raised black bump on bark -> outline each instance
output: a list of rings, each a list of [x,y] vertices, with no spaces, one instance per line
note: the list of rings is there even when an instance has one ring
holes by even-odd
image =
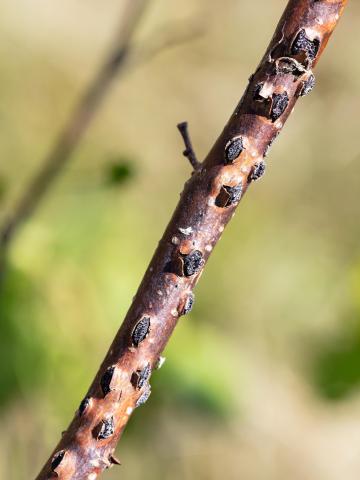
[[[249,176],[249,181],[255,181],[259,179],[264,175],[266,168],[266,163],[263,161],[262,161],[255,163],[255,164]]]
[[[304,96],[308,94],[312,91],[314,87],[316,82],[315,77],[312,73],[306,80],[302,82],[299,92],[298,96]]]
[[[187,254],[183,254],[177,251],[170,263],[169,271],[170,271],[181,277],[189,277],[193,275],[199,271],[204,264],[203,255],[199,250],[195,250]]]
[[[193,293],[191,292],[190,291],[186,298],[184,305],[180,313],[181,315],[185,315],[191,312],[192,309],[194,304],[195,297]]]
[[[110,437],[114,434],[115,429],[113,416],[110,417],[102,420],[99,425],[95,428],[95,435],[98,440],[106,439]]]
[[[102,376],[100,381],[100,385],[104,396],[105,396],[112,390],[111,386],[111,382],[114,374],[115,368],[115,366],[109,366]]]
[[[141,395],[136,402],[135,406],[138,407],[146,403],[151,394],[151,387],[149,383],[147,386],[147,387]]]
[[[225,147],[225,162],[226,164],[233,163],[240,155],[244,149],[243,141],[243,137],[235,137],[228,142]]]
[[[186,255],[183,255],[183,265],[184,275],[188,277],[193,275],[199,271],[203,265],[204,264],[203,255],[199,250],[195,250]]]
[[[216,206],[221,208],[225,208],[230,206],[236,203],[240,200],[243,188],[242,187],[242,183],[235,186],[231,186],[223,185],[215,201]]]
[[[301,29],[296,35],[292,44],[291,48],[291,52],[293,55],[297,55],[300,53],[305,53],[310,60],[313,61],[318,53],[320,45],[320,40],[317,38],[310,40],[306,34],[305,29]]]
[[[81,402],[78,409],[79,415],[82,416],[85,412],[89,406],[90,404],[91,398],[88,396],[81,401]]]
[[[135,347],[139,347],[137,346],[145,339],[148,334],[150,330],[150,317],[142,317],[136,325],[132,333],[132,342]]]
[[[149,378],[151,373],[151,367],[149,362],[142,370],[138,370],[132,374],[131,381],[132,385],[137,389],[141,389],[145,384]]]
[[[63,459],[65,455],[65,450],[61,450],[54,455],[51,462],[51,470],[54,471],[59,466]]]
[[[284,92],[279,94],[275,93],[273,94],[272,99],[272,104],[270,116],[273,123],[274,122],[283,114],[287,107],[289,103],[289,98],[287,93],[286,91]]]

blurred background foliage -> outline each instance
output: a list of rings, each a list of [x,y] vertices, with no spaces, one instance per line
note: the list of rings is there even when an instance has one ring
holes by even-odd
[[[360,66],[358,60],[360,4],[352,1],[317,70],[317,89],[302,100],[270,154],[265,180],[253,186],[213,255],[196,291],[196,304],[192,314],[181,320],[166,350],[167,362],[152,379],[153,393],[147,405],[135,413],[118,448],[124,465],[105,473],[103,478],[206,479],[281,479],[322,480],[359,479],[360,469],[360,201],[360,144],[358,140],[358,119]],[[0,477],[9,480],[33,478],[79,403],[128,307],[147,264],[191,170],[181,155],[183,146],[175,125],[187,119],[199,158],[204,156],[229,117],[267,44],[286,1],[200,0],[152,0],[136,37],[137,47],[173,20],[195,19],[206,28],[203,37],[163,52],[154,59],[139,66],[116,82],[85,138],[35,216],[26,225],[11,248],[7,271],[0,284]],[[0,5],[0,200],[1,218],[9,211],[50,146],[102,59],[124,7],[124,0],[3,0]]]

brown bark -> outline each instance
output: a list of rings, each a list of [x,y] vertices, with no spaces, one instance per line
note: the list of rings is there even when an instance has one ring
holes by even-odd
[[[64,479],[95,479],[98,474],[114,463],[113,453],[122,432],[134,408],[146,400],[150,391],[149,378],[180,316],[190,310],[194,299],[192,291],[200,276],[207,260],[249,184],[261,177],[265,169],[264,157],[292,111],[297,99],[310,91],[314,83],[312,69],[317,62],[348,0],[290,0],[267,50],[256,71],[250,78],[247,89],[226,126],[205,160],[186,183],[176,210],[160,242],[127,315],[75,417],[37,479],[42,480],[52,475]]]

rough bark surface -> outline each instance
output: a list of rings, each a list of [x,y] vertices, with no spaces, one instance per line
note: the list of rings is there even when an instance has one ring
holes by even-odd
[[[347,0],[290,0],[267,50],[256,71],[250,78],[248,87],[226,126],[205,160],[186,183],[176,210],[160,242],[127,315],[109,350],[86,396],[80,405],[73,420],[37,479],[55,478],[76,480],[85,479],[94,480],[98,474],[116,462],[113,453],[122,432],[136,406],[143,404],[150,394],[149,379],[180,316],[188,311],[194,301],[192,291],[200,276],[207,260],[249,184],[261,177],[265,170],[265,157],[272,143],[279,133],[292,110],[297,99],[310,91],[314,84],[313,68],[317,62],[346,4]]]

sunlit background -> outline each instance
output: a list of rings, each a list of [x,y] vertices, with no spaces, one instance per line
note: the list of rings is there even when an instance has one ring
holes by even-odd
[[[352,1],[317,68],[317,89],[300,101],[270,155],[265,179],[252,186],[212,257],[196,291],[194,312],[181,319],[165,353],[167,362],[152,378],[153,393],[146,406],[136,411],[117,449],[123,465],[104,473],[104,479],[217,480],[221,478],[255,480],[359,480],[360,470],[360,143],[359,125],[360,85],[360,3]],[[267,45],[286,0],[151,0],[135,37],[135,50],[139,52],[170,25],[201,26],[204,32],[119,75],[85,137],[40,206],[15,239],[9,253],[7,270],[0,283],[0,477],[7,480],[32,479],[38,472],[73,415],[128,308],[148,262],[191,171],[182,154],[183,146],[175,124],[187,119],[198,156],[203,159],[232,112]],[[75,104],[100,65],[124,10],[125,0],[1,0],[0,7],[0,195],[1,219],[10,211],[69,116]]]

